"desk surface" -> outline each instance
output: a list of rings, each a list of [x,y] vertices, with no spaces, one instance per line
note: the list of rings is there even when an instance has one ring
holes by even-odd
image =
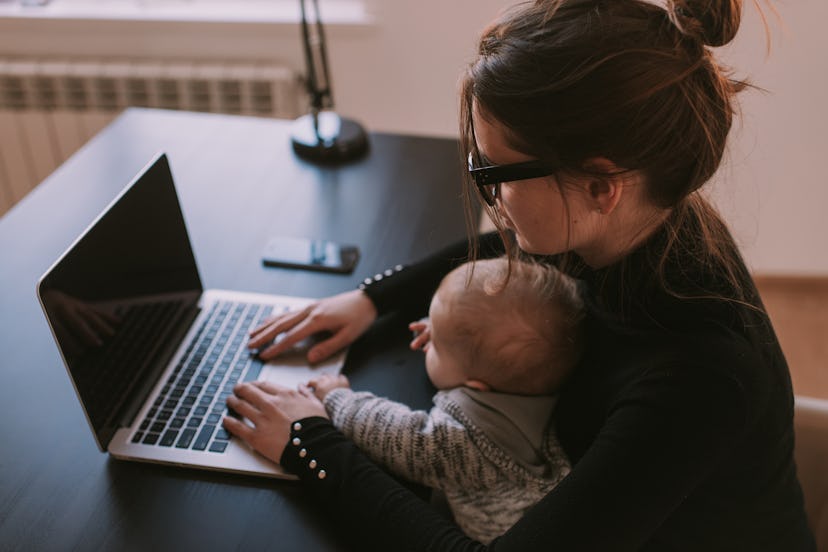
[[[117,461],[98,451],[36,300],[34,283],[56,258],[158,150],[168,153],[205,287],[318,297],[354,288],[363,278],[396,263],[414,260],[465,235],[460,190],[460,157],[454,140],[373,134],[368,158],[340,169],[315,167],[293,157],[286,122],[253,118],[135,109],[119,117],[0,220],[0,460],[0,548],[16,550],[178,550],[203,549],[342,550],[342,546],[295,482]],[[421,409],[428,406],[432,391],[422,368],[422,355],[408,351],[405,325],[385,321],[352,347],[345,369],[355,388],[373,390]],[[259,254],[269,236],[278,234],[315,237],[359,244],[363,254],[354,274],[346,276],[262,267]]]

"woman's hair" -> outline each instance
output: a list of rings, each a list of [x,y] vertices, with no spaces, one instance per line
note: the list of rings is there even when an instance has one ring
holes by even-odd
[[[551,266],[529,261],[512,261],[502,257],[461,265],[446,276],[437,291],[449,314],[450,327],[440,330],[441,339],[453,357],[464,364],[464,371],[468,377],[484,381],[496,391],[532,395],[554,393],[579,359],[583,348],[582,324],[584,309],[575,281]]]
[[[666,222],[671,237],[663,254],[665,260],[683,237],[678,224],[695,221],[707,241],[701,261],[724,271],[725,279],[736,282],[740,264],[733,240],[716,212],[696,191],[718,170],[735,111],[734,96],[747,84],[731,78],[728,71],[717,63],[710,49],[732,41],[740,24],[741,0],[665,0],[662,6],[645,0],[542,0],[517,4],[484,30],[479,43],[479,54],[461,80],[461,138],[464,151],[477,153],[471,112],[474,102],[483,114],[504,126],[509,147],[559,166],[556,180],[564,192],[568,176],[589,174],[602,176],[584,165],[589,158],[604,157],[623,169],[641,172],[647,198],[655,205],[675,213]],[[488,210],[505,239],[506,235],[495,209]],[[473,183],[467,178],[466,195],[468,206],[474,193]],[[735,300],[743,299],[736,284]],[[472,242],[473,258],[477,248]]]

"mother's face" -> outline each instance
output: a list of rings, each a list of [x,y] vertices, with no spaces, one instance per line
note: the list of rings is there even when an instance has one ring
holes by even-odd
[[[591,209],[585,184],[576,183],[563,189],[554,176],[501,183],[499,194],[496,201],[496,206],[506,226],[514,232],[519,247],[524,251],[535,254],[551,255],[587,247],[596,231],[589,215]],[[479,152],[492,164],[505,164],[529,161],[531,157],[512,148],[506,140],[506,129],[498,122],[483,115],[475,102],[472,116],[476,141]]]

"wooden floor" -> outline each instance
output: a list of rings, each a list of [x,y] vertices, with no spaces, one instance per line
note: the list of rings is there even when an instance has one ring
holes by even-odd
[[[755,279],[787,359],[791,371],[795,394],[828,399],[828,277],[784,277],[756,276]]]

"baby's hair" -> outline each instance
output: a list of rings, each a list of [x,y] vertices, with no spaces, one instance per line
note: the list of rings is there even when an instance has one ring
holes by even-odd
[[[582,331],[583,307],[576,281],[551,266],[532,261],[510,261],[505,257],[463,264],[445,277],[438,291],[451,317],[450,335],[441,334],[447,346],[452,349],[453,357],[465,363],[467,377],[485,382],[495,391],[531,395],[554,393],[579,359],[583,345]]]

